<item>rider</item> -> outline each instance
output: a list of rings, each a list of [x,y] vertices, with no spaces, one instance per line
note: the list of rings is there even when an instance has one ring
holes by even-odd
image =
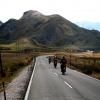
[[[60,63],[61,63],[61,72],[64,74],[66,71],[66,67],[67,61],[65,57],[63,56]]]
[[[51,63],[51,57],[48,58],[49,64]]]
[[[54,56],[53,62],[54,64],[55,69],[57,66],[57,56]]]

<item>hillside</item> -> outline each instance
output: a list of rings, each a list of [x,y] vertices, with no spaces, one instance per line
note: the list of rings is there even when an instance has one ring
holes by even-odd
[[[40,12],[29,10],[31,11],[24,12],[23,16],[18,20],[14,19],[11,19],[9,20],[0,27],[0,43],[3,44],[13,43],[15,41],[19,39],[26,38],[33,43],[34,43],[39,46],[53,47],[68,48],[85,49],[100,49],[100,32],[95,30],[88,30],[80,27],[69,21],[61,16],[56,14],[54,15],[46,16],[40,13]]]
[[[0,26],[3,24],[0,20]]]

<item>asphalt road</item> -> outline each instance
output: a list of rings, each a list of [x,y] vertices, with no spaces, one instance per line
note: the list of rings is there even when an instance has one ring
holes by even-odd
[[[100,100],[100,81],[96,79],[90,77],[74,70],[67,68],[66,75],[62,75],[60,71],[60,64],[57,65],[57,69],[54,69],[52,62],[50,65],[48,62],[48,58],[47,60],[46,56],[41,56],[36,59],[36,61],[34,75],[32,81],[27,100]]]

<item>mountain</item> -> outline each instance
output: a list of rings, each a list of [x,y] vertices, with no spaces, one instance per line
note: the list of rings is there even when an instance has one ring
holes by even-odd
[[[0,27],[0,43],[6,44],[11,43],[12,43],[17,40],[21,39],[26,38],[34,44],[38,45],[39,46],[51,47],[68,48],[76,48],[81,49],[79,48],[86,49],[100,49],[100,32],[96,30],[90,30],[80,27],[64,18],[61,16],[56,14],[48,16],[44,15],[41,13],[37,11],[29,10],[31,11],[28,11],[24,12],[23,16],[18,20],[14,19],[11,19],[9,20]]]
[[[81,27],[83,27],[90,30],[94,30],[92,29],[100,31],[100,22],[77,22],[75,23]]]
[[[3,24],[0,20],[0,26]]]

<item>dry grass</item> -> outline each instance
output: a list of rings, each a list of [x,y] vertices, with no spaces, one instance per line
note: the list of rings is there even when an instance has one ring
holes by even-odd
[[[2,53],[2,61],[3,69],[5,73],[5,78],[4,76],[5,81],[10,81],[10,80],[16,73],[17,72],[25,66],[28,66],[26,65],[30,64],[31,60],[32,62],[33,57],[32,53]],[[3,78],[0,78],[0,82],[2,79]]]
[[[92,76],[96,78],[100,79],[100,53],[90,53],[86,52],[76,53],[69,52],[71,53],[61,53],[55,54],[60,58],[63,56],[65,56],[68,62],[68,67],[69,67],[76,70],[80,71],[84,73]]]

